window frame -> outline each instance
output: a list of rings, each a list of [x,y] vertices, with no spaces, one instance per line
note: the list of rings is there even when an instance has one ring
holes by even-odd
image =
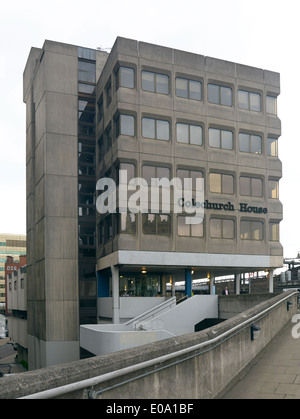
[[[209,147],[223,150],[227,150],[232,151],[234,148],[234,133],[230,129],[226,129],[214,127],[209,127],[208,130],[208,143]],[[231,133],[232,137],[231,139],[232,141],[232,148],[228,148],[223,146],[223,142],[226,140],[223,141],[223,133]],[[210,135],[210,131],[211,133],[213,131],[218,131],[219,135],[219,140],[220,146],[218,147],[211,144],[212,137],[211,139]]]
[[[122,112],[119,112],[117,116],[116,116],[114,120],[115,130],[115,139],[119,138],[121,136],[135,137],[136,135],[136,130],[135,115],[130,114]],[[124,132],[122,132],[122,119],[125,118],[130,118],[132,122],[130,123],[132,124],[131,129],[133,133],[132,134]]]
[[[207,84],[207,99],[209,103],[216,104],[224,106],[231,107],[233,106],[233,88],[227,85],[215,82],[211,82]],[[218,88],[218,92],[217,94],[218,98],[217,101],[211,100],[210,101],[210,97],[212,100],[212,96],[210,96],[211,90],[210,88],[213,86],[214,88]],[[225,93],[224,90],[230,90],[230,104],[224,103],[224,98],[226,98],[226,95],[224,96]]]
[[[168,119],[164,119],[149,117],[146,116],[142,117],[142,128],[141,126],[142,133],[142,137],[146,139],[152,139],[162,141],[170,141],[171,137],[171,131],[170,129],[171,125],[169,120]],[[145,129],[144,124],[144,120],[154,121],[154,136],[145,136],[144,129]],[[168,125],[168,138],[161,138],[158,136],[159,132],[159,128],[158,124],[161,122],[169,124]]]
[[[279,179],[274,179],[270,178],[272,179],[268,179],[268,198],[270,199],[279,200]],[[273,195],[273,191],[275,191],[275,197],[271,195]],[[272,188],[272,183],[274,183],[275,189],[273,186]]]
[[[209,173],[209,192],[212,193],[223,194],[232,195],[235,193],[234,180],[234,175],[227,173],[213,172],[213,171]],[[212,190],[211,187],[211,175],[216,175],[220,176],[220,192]],[[224,192],[224,183],[225,179],[222,178],[226,176],[227,177],[231,177],[232,179],[232,193],[230,192]]]
[[[212,216],[210,218],[210,238],[213,239],[220,239],[231,240],[235,239],[236,235],[235,220],[231,218],[224,218],[220,217]],[[224,224],[225,223],[223,222],[230,221],[233,223],[233,236],[231,237],[224,237],[225,229]],[[220,223],[221,228],[220,231],[220,235],[213,236],[212,233],[212,221],[219,221]]]
[[[246,153],[256,155],[263,155],[263,139],[262,135],[253,133],[241,132],[239,132],[239,137],[238,135],[239,141],[239,152],[244,153]],[[254,137],[260,138],[260,151],[259,153],[255,152],[252,151],[253,147]],[[243,150],[241,150],[241,136],[247,136],[248,138],[247,144],[249,149],[249,151]]]
[[[186,77],[178,76],[176,76],[175,79],[175,95],[180,98],[198,101],[202,101],[202,83],[201,81]],[[192,97],[192,94],[191,83],[199,83],[200,87],[200,98],[198,99],[194,97]],[[177,80],[182,80],[186,81],[187,85],[186,91],[186,95],[182,95],[178,94],[179,92],[179,87],[177,87]]]
[[[249,176],[241,175],[239,178],[239,192],[241,196],[245,196],[259,198],[263,198],[264,196],[264,188],[263,179],[259,177],[253,176]],[[242,193],[241,183],[241,179],[248,179],[250,182],[250,195],[246,194],[247,193]],[[261,195],[254,195],[253,192],[254,187],[253,186],[253,180],[260,180],[261,182]]]
[[[202,125],[193,123],[187,123],[178,121],[177,123],[176,121],[176,141],[181,144],[186,144],[190,145],[203,146],[203,129]],[[178,125],[186,126],[187,128],[187,142],[178,140]],[[191,130],[193,127],[198,128],[200,128],[201,135],[200,136],[200,143],[191,142],[192,138]]]
[[[267,94],[266,97],[266,114],[270,115],[277,116],[277,110],[278,112],[277,105],[277,96],[271,94]],[[272,103],[270,103],[270,99],[272,99]],[[269,109],[272,108],[272,110]]]
[[[240,222],[240,240],[247,241],[253,241],[257,242],[260,241],[264,241],[265,233],[264,228],[265,224],[264,221],[260,220],[248,219],[242,219]],[[255,224],[260,224],[261,226],[261,238],[256,239],[255,236]],[[250,228],[248,232],[247,233],[243,232],[242,231],[242,225],[245,223],[249,223]],[[250,236],[248,237],[241,237],[245,234],[249,234],[250,232]]]
[[[170,78],[168,74],[161,72],[157,71],[153,71],[145,69],[144,68],[141,72],[141,87],[142,91],[147,92],[153,93],[160,94],[167,96],[170,94]],[[151,84],[153,83],[153,88],[150,89],[146,88],[145,84],[146,82],[143,78],[143,74],[144,74],[147,73],[153,75],[153,82],[151,80]],[[158,78],[162,76],[163,78],[167,78],[167,93],[162,90],[160,90]]]
[[[275,242],[279,242],[280,240],[280,221],[270,221],[269,224],[269,241]],[[276,227],[276,230],[274,235],[273,227]]]
[[[135,89],[136,82],[135,81],[135,69],[131,67],[128,65],[119,65],[116,71],[115,70],[116,89],[117,90],[120,88]],[[132,85],[128,85],[124,84],[121,83],[122,79],[122,74],[119,72],[126,69],[127,70],[131,70],[132,74],[132,80],[130,80]]]
[[[142,233],[146,235],[167,236],[171,236],[172,232],[172,216],[170,212],[170,214],[156,213],[143,213],[142,216]],[[164,216],[168,217],[168,221],[169,231],[164,233],[159,231],[160,224],[159,217],[162,217],[160,216]],[[150,215],[154,216],[154,223],[152,227],[155,227],[155,232],[149,232],[145,231],[145,224],[146,226],[145,219]]]
[[[238,89],[238,105],[239,109],[248,110],[248,111],[257,112],[261,112],[262,107],[261,104],[261,94],[257,92],[249,91],[245,89],[241,88],[242,89]],[[259,109],[252,109],[251,106],[251,99],[254,95],[257,96],[259,96]],[[246,93],[247,95],[247,106],[245,107],[241,105],[240,98],[240,93]]]
[[[270,157],[274,157],[278,158],[278,137],[274,137],[268,136],[267,139],[267,155]],[[273,155],[272,151],[272,147],[271,142],[274,142],[275,144],[275,152]]]
[[[185,225],[189,231],[189,234],[179,234],[179,220],[185,220],[185,218],[189,215],[185,214],[178,214],[177,217],[177,236],[180,237],[189,237],[189,238],[193,237],[198,238],[202,238],[205,236],[204,233],[204,218],[202,222],[203,223],[195,224],[186,224],[185,222]],[[202,226],[202,231],[200,235],[198,234],[193,234],[193,230],[200,226]]]

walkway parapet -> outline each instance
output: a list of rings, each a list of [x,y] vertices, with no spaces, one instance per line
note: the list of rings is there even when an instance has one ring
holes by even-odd
[[[7,377],[1,378],[0,399],[17,398],[55,398],[70,399],[93,398],[138,399],[209,399],[218,397],[224,390],[247,366],[272,339],[292,318],[297,311],[298,292],[290,291],[275,296],[223,322],[202,331],[176,337],[111,354],[91,358]],[[260,328],[260,334],[253,339],[251,329],[254,324]],[[166,385],[172,381],[172,385]]]

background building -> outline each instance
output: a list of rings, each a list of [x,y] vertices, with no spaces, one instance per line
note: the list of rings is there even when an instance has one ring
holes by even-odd
[[[5,287],[5,264],[7,260],[7,256],[12,256],[15,265],[8,265],[10,270],[12,266],[16,266],[16,270],[18,265],[20,255],[26,254],[26,235],[6,234],[1,233],[0,236],[0,310],[4,311],[5,309],[6,296]]]
[[[5,311],[6,315],[11,313],[11,312],[8,307],[7,301],[8,295],[7,281],[7,277],[15,272],[20,268],[25,266],[26,264],[26,255],[20,255],[18,259],[14,258],[11,256],[7,256],[6,262],[5,265],[5,285],[6,283],[5,292]]]
[[[269,269],[271,292],[273,269],[282,265],[282,247],[279,240],[279,225],[282,218],[282,207],[278,192],[282,169],[278,154],[278,139],[282,131],[276,105],[280,89],[279,74],[247,66],[118,37],[110,53],[45,40],[42,49],[31,49],[24,73],[24,100],[26,104],[27,184],[27,228],[28,328],[29,368],[37,368],[79,358],[79,325],[101,321],[125,321],[166,299],[166,283],[184,280],[186,294],[191,295],[193,277],[209,277],[211,294],[215,276],[236,274],[236,289],[238,293],[241,273]],[[107,176],[120,185],[119,169],[126,170],[128,180],[138,176],[148,182],[152,178],[204,178],[205,207],[203,224],[186,225],[185,214],[177,214],[173,205],[168,213],[158,207],[158,212],[126,213],[96,213],[96,201],[102,191],[96,191],[96,180]]]
[[[27,317],[27,289],[26,266],[26,261],[23,261],[17,270],[9,273],[6,278],[7,292],[7,306],[9,314],[8,319],[8,328],[9,336],[14,342],[15,348],[18,352],[18,362],[23,364],[27,369],[28,361]]]

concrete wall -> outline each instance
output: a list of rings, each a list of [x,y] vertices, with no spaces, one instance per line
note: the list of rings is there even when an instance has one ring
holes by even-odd
[[[120,322],[126,321],[137,316],[150,309],[151,309],[165,301],[165,297],[120,297]],[[97,298],[97,309],[98,317],[111,318],[113,317],[113,297],[106,297],[104,298]]]
[[[175,335],[165,330],[139,331],[135,331],[130,327],[122,325],[116,325],[85,325],[80,327],[80,338],[81,346],[93,354],[100,355],[110,354],[119,351],[139,346],[169,338]]]
[[[24,73],[24,101],[26,105],[26,145],[27,155],[26,162],[27,184],[27,226],[28,248],[27,258],[28,294],[28,341],[30,348],[29,369],[47,366],[50,358],[55,363],[79,358],[78,295],[78,213],[77,196],[78,192],[77,171],[77,136],[78,114],[77,84],[78,80],[78,55],[76,47],[45,40],[42,50],[32,49]],[[58,349],[54,351],[55,341],[58,345]],[[70,353],[70,345],[75,347]]]
[[[194,350],[187,355],[195,354],[192,358],[184,360],[184,356],[176,356],[171,361],[159,362],[152,367],[153,373],[103,393],[102,398],[107,399],[137,399],[141,398],[162,399],[187,399],[216,398],[243,370],[290,320],[297,311],[297,294],[282,293],[256,306],[217,325],[203,331],[173,338],[112,354],[88,359],[29,372],[1,379],[0,398],[17,398],[101,375],[104,380],[99,384],[88,385],[84,382],[81,389],[74,391],[74,386],[69,392],[56,397],[80,399],[88,397],[88,391],[92,389],[96,391],[100,388],[104,389],[134,376],[149,372],[150,368],[140,370],[106,382],[103,375],[114,371],[115,377],[118,370],[173,353],[195,345],[206,345],[200,348],[198,355]],[[250,326],[253,316],[264,315],[255,321],[261,328],[261,334],[257,340],[251,341]],[[293,301],[293,306],[287,311],[287,300]],[[207,351],[211,339],[214,339],[211,350]],[[158,371],[154,371],[156,366],[168,368]],[[224,332],[230,334],[224,340]]]
[[[274,297],[274,296],[278,294],[265,293],[263,294],[244,294],[238,295],[232,294],[234,295],[222,296],[224,295],[219,296],[218,304],[219,308],[219,318],[228,319],[240,313],[249,309],[262,302]]]
[[[218,296],[210,295],[195,295],[172,308],[166,312],[161,314],[150,320],[142,320],[135,326],[140,327],[144,330],[166,330],[171,333],[178,336],[179,335],[191,333],[195,331],[195,325],[199,322],[206,318],[218,318]]]

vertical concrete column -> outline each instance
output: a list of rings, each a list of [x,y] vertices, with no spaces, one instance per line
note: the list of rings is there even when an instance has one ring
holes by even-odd
[[[274,292],[273,281],[273,269],[270,269],[269,274],[269,292],[272,293]]]
[[[210,278],[210,295],[214,295],[215,294],[214,292],[214,288],[215,278],[216,277],[212,276]]]
[[[164,273],[161,277],[161,295],[164,297],[166,297],[166,276]]]
[[[192,278],[191,269],[186,269],[185,272],[185,296],[186,294],[189,298],[192,294]]]
[[[172,282],[171,287],[171,294],[173,298],[175,295],[175,275],[170,275],[170,278]]]
[[[241,276],[240,274],[236,274],[235,277],[235,292],[236,294],[240,294],[240,284]]]
[[[113,307],[113,324],[117,324],[120,323],[120,308],[119,287],[119,268],[116,266],[111,266],[112,280],[112,287]]]

